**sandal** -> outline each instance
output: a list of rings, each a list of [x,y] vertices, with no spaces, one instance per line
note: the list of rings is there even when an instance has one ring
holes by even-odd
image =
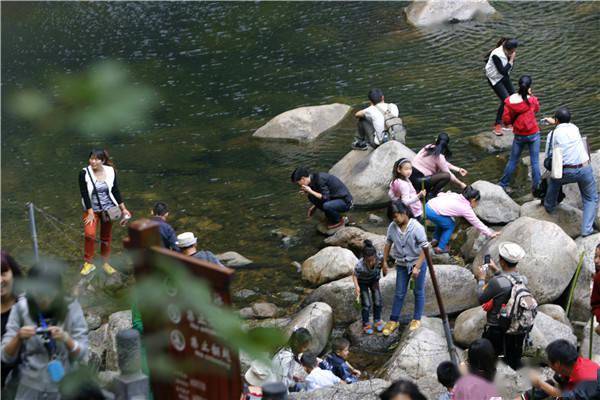
[[[363,333],[369,335],[370,335],[374,333],[372,328],[371,324],[364,324],[363,327]]]
[[[378,321],[376,321],[374,325],[377,332],[381,333],[383,331],[385,323],[381,320]]]

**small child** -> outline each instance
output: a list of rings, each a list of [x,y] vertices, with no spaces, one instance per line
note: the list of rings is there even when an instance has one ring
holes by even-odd
[[[332,353],[329,354],[321,364],[321,368],[330,370],[339,378],[348,384],[357,382],[361,374],[361,372],[353,367],[346,361],[349,355],[349,350],[350,344],[348,340],[343,338],[337,338],[332,341]]]
[[[330,371],[321,369],[318,365],[318,360],[315,354],[311,353],[304,353],[301,358],[301,363],[307,374],[305,379],[306,389],[307,392],[335,385],[336,384],[341,383],[346,384],[341,379],[336,376]]]
[[[437,370],[437,376],[438,382],[446,388],[447,392],[439,396],[437,400],[450,400],[454,399],[453,391],[455,383],[460,377],[460,372],[457,366],[453,363],[449,361],[444,361],[438,365]]]
[[[377,251],[370,240],[365,240],[362,252],[362,257],[358,262],[352,276],[355,288],[356,298],[360,298],[363,328],[363,332],[368,335],[373,334],[373,326],[369,323],[371,304],[373,307],[374,326],[379,333],[383,330],[384,324],[381,319],[382,305],[382,298],[379,286],[379,280],[381,275],[382,263],[382,257]]]
[[[418,194],[410,180],[413,170],[411,162],[406,158],[401,158],[395,162],[392,173],[393,177],[392,181],[390,184],[388,194],[392,202],[393,201],[401,201],[410,208],[414,217],[419,220],[423,217],[423,206],[421,201],[426,195],[426,190],[422,189]]]

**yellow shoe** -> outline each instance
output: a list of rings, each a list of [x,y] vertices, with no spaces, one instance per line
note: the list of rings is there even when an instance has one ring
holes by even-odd
[[[106,274],[111,275],[117,272],[111,265],[106,262],[103,265],[103,270],[104,270]]]
[[[85,276],[87,275],[96,269],[96,266],[93,264],[88,262],[84,262],[83,266],[80,272],[80,274]]]
[[[398,322],[394,321],[388,321],[385,325],[385,326],[382,332],[384,336],[388,336],[392,334],[397,328],[399,324]]]
[[[410,323],[409,327],[409,331],[413,331],[418,329],[421,325],[421,321],[419,320],[412,320]]]

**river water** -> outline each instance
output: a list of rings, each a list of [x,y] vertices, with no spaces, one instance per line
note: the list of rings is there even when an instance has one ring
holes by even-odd
[[[163,200],[171,206],[171,222],[177,231],[195,231],[203,248],[217,252],[235,250],[252,259],[259,268],[237,273],[233,289],[249,288],[259,293],[252,298],[282,303],[276,294],[283,290],[301,292],[303,284],[290,262],[305,260],[322,246],[322,238],[305,218],[306,204],[289,181],[290,172],[300,163],[325,172],[348,151],[354,132],[352,117],[311,144],[253,141],[251,134],[276,114],[300,106],[338,102],[364,108],[369,88],[381,87],[389,101],[397,103],[408,130],[407,145],[417,151],[443,129],[452,135],[453,162],[470,170],[469,182],[479,179],[498,180],[506,159],[486,154],[468,144],[467,137],[491,128],[498,101],[483,77],[483,57],[502,35],[521,39],[512,81],[526,73],[532,75],[544,115],[563,105],[571,107],[575,121],[596,149],[599,145],[600,77],[597,70],[600,57],[600,2],[493,2],[499,14],[482,22],[470,22],[425,29],[409,27],[403,15],[404,2],[293,2],[153,3],[2,3],[2,99],[15,90],[29,87],[52,88],[55,75],[75,73],[102,59],[118,60],[127,66],[134,82],[152,86],[162,99],[151,126],[144,131],[112,136],[104,141],[72,135],[65,139],[30,127],[2,111],[2,246],[23,260],[31,247],[24,204],[31,201],[61,222],[37,215],[41,250],[69,261],[74,276],[82,257],[81,207],[76,177],[91,147],[106,146],[117,163],[122,193],[135,218],[147,215],[154,201]],[[280,228],[289,230],[299,241],[287,250],[270,231]],[[115,254],[121,254],[124,229],[115,228]],[[523,169],[516,187],[527,188]],[[352,217],[360,222],[367,214],[357,211]]]

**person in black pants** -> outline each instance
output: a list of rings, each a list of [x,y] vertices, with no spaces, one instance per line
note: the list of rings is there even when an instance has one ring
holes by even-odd
[[[320,172],[312,173],[305,167],[298,167],[293,172],[291,176],[291,181],[301,187],[301,193],[307,195],[309,201],[313,204],[309,209],[307,214],[310,219],[317,208],[324,212],[328,221],[328,230],[335,229],[344,226],[344,220],[340,214],[347,211],[351,208],[353,198],[345,184],[336,176]]]
[[[516,269],[518,262],[526,256],[525,251],[517,244],[509,242],[504,242],[499,245],[499,259],[501,271],[491,259],[489,265],[492,270],[496,271],[492,279],[486,284],[485,280],[486,272],[481,266],[475,270],[475,275],[478,280],[478,299],[480,303],[487,312],[487,323],[482,337],[488,339],[493,345],[498,356],[504,355],[504,360],[507,365],[516,370],[522,366],[521,361],[523,346],[526,334],[506,334],[505,330],[500,327],[499,316],[502,306],[508,303],[512,289],[512,281],[506,276],[511,274],[514,279],[527,282],[525,277],[520,275]]]
[[[489,53],[486,58],[487,60],[485,67],[485,71],[488,82],[500,100],[495,122],[494,133],[499,136],[503,135],[502,130],[502,119],[504,108],[504,100],[515,92],[514,88],[510,80],[509,74],[513,67],[516,54],[516,49],[519,43],[516,39],[512,39],[502,38],[498,43],[496,48]]]

